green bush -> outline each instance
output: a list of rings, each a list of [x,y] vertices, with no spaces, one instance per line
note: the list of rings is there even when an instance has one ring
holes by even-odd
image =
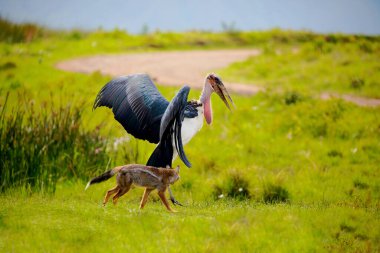
[[[289,193],[283,186],[272,183],[266,183],[265,185],[264,183],[263,194],[263,201],[266,203],[275,203],[288,202],[289,200]]]
[[[301,94],[295,91],[291,91],[293,92],[289,92],[285,93],[285,98],[284,98],[286,106],[287,105],[289,105],[294,104],[298,102],[302,101],[302,97]]]
[[[219,185],[214,185],[213,195],[216,200],[224,198],[224,197],[231,198],[238,200],[244,200],[248,199],[252,196],[251,195],[248,189],[249,188],[249,184],[247,180],[242,177],[241,175],[236,172],[231,174]]]
[[[64,106],[54,109],[53,101],[49,106],[43,105],[36,113],[36,107],[30,102],[25,106],[20,102],[16,108],[8,109],[5,102],[1,109],[0,122],[0,192],[12,187],[24,186],[28,189],[35,191],[54,192],[56,183],[60,180],[75,178],[87,180],[91,176],[104,170],[109,159],[105,151],[108,142],[98,134],[98,130],[86,131],[82,130],[82,112],[78,107]]]
[[[41,37],[42,33],[42,29],[36,25],[27,23],[25,24],[15,24],[8,21],[0,17],[0,41],[2,41],[10,43],[29,42],[39,37]]]

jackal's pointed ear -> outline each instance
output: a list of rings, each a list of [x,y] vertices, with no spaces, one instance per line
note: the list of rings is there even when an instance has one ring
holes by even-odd
[[[177,167],[176,166],[175,170],[178,175],[180,171],[180,166],[178,164]]]

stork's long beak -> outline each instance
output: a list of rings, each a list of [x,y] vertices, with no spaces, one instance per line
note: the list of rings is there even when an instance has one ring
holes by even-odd
[[[225,104],[230,111],[231,109],[231,108],[230,104],[234,107],[235,107],[235,105],[227,90],[224,85],[222,81],[216,82],[216,85],[214,86],[214,90],[217,94],[222,100]],[[228,102],[226,98],[227,97],[230,103],[228,103]]]

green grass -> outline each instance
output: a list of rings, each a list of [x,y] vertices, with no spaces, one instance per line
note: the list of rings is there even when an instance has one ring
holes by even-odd
[[[58,61],[72,57],[102,53],[133,52],[152,50],[205,49],[227,47],[257,47],[263,50],[263,55],[231,66],[219,73],[224,80],[254,82],[269,88],[269,92],[249,97],[232,95],[237,108],[230,113],[216,96],[213,97],[214,121],[210,127],[206,125],[184,149],[194,168],[188,169],[177,159],[174,164],[181,164],[181,180],[173,186],[176,197],[187,206],[175,214],[167,213],[157,197],[151,198],[143,212],[137,209],[143,189],[134,189],[119,201],[118,206],[101,207],[101,202],[106,190],[113,186],[114,179],[84,191],[85,180],[65,174],[58,180],[54,194],[47,194],[22,186],[8,189],[0,194],[0,252],[46,251],[77,252],[132,251],[157,252],[219,252],[223,251],[252,252],[319,252],[323,251],[346,252],[380,252],[380,212],[380,112],[378,108],[365,108],[337,99],[325,101],[316,99],[315,93],[328,91],[378,97],[378,37],[331,35],[278,31],[216,34],[197,32],[183,34],[157,33],[146,35],[132,35],[116,30],[112,32],[98,31],[94,33],[71,32],[42,34],[31,41],[18,43],[0,42],[0,106],[4,105],[6,92],[10,91],[6,116],[12,117],[12,108],[19,107],[20,100],[27,108],[30,102],[35,104],[36,115],[45,114],[44,108],[55,110],[67,106],[81,112],[78,133],[95,134],[110,141],[104,155],[112,158],[111,166],[129,161],[145,163],[155,145],[130,139],[119,145],[117,149],[111,148],[118,138],[126,137],[125,131],[114,119],[110,110],[101,108],[92,113],[91,107],[97,91],[111,78],[96,72],[88,75],[59,71],[53,67]],[[77,160],[90,163],[75,163],[82,172],[88,169],[89,175],[106,169],[104,164],[87,167],[95,157],[86,151],[77,152]],[[177,88],[159,87],[166,98],[173,97]],[[71,153],[65,149],[59,149],[59,158]],[[35,141],[22,132],[21,136],[31,144]],[[189,97],[197,98],[200,91],[192,90]],[[53,159],[51,164],[59,167],[60,161]],[[24,125],[30,113],[25,109]],[[15,161],[12,171],[21,169]],[[44,130],[37,122],[33,129]],[[79,147],[77,141],[72,141],[73,149]],[[275,54],[275,48],[281,49],[282,54]],[[1,120],[2,127],[6,126],[6,120]],[[5,161],[0,162],[3,173]],[[298,53],[292,52],[292,48],[298,48]],[[41,171],[49,167],[41,165]],[[20,131],[28,130],[26,125]],[[95,126],[101,126],[98,133]]]
[[[359,39],[355,42],[343,44],[339,44],[317,40],[305,43],[298,47],[277,49],[277,47],[265,48],[262,55],[248,59],[245,61],[236,63],[221,72],[220,74],[228,77],[228,79],[245,83],[252,83],[271,90],[295,90],[310,93],[334,92],[351,94],[379,98],[380,96],[380,63],[379,59],[380,51],[380,45],[379,41],[370,43]]]
[[[53,198],[38,195],[24,196],[20,192],[1,196],[0,250],[4,252],[21,252],[28,251],[32,252],[51,251],[70,252],[74,251],[97,252],[111,251],[116,252],[126,251],[135,252],[215,252],[228,251],[239,252],[268,251],[281,252],[338,251],[365,252],[378,250],[379,234],[377,228],[380,221],[372,219],[370,215],[376,215],[374,210],[366,210],[339,205],[331,205],[319,203],[309,205],[301,204],[290,204],[268,205],[252,202],[218,201],[205,201],[192,203],[175,214],[168,213],[160,203],[149,201],[145,209],[141,211],[138,208],[138,195],[142,194],[142,189],[135,189],[115,206],[101,207],[101,199],[107,184],[90,188],[87,192],[83,192],[83,184],[65,185]],[[187,195],[181,195],[182,199]]]

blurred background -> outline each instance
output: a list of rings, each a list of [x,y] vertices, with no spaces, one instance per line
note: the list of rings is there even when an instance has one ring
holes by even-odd
[[[72,0],[62,1],[54,0],[50,1],[38,0],[27,1],[23,0],[0,0],[0,16],[15,22],[30,22],[56,29],[77,29],[92,30],[101,28],[107,30],[111,30],[117,28],[126,30],[131,33],[145,33],[159,30],[180,32],[192,30],[222,31],[226,29],[246,30],[266,30],[276,28],[298,30],[308,30],[321,33],[342,33],[375,35],[380,33],[380,2],[376,0],[354,1],[356,0],[312,1],[294,0],[280,1],[270,0],[266,1],[224,0],[203,1],[199,0],[190,1],[150,0],[132,1],[114,0],[108,1],[104,0],[98,1],[85,0],[79,1]]]

